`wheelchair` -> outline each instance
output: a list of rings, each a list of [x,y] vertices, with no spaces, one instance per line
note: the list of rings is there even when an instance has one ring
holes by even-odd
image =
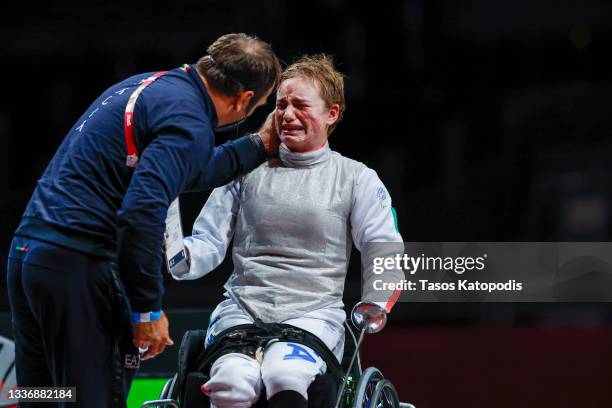
[[[220,334],[217,339],[224,338],[224,342],[214,342],[208,349],[204,349],[206,330],[193,330],[185,332],[179,351],[177,373],[167,381],[160,394],[160,399],[145,402],[140,408],[192,408],[208,406],[208,399],[199,388],[208,380],[206,369],[221,355],[223,347],[239,348],[246,345],[246,339],[258,336],[265,341],[289,341],[304,344],[316,351],[327,364],[328,369],[326,373],[316,377],[309,390],[309,407],[311,390],[318,394],[324,393],[327,398],[318,398],[317,408],[416,408],[412,404],[400,402],[397,391],[391,381],[385,378],[378,368],[372,367],[362,370],[359,355],[360,347],[365,334],[380,332],[386,323],[386,314],[373,304],[361,301],[353,310],[351,316],[353,323],[359,330],[359,339],[346,321],[345,351],[342,363],[338,363],[334,355],[320,340],[310,333],[289,325],[258,323],[233,327]],[[253,408],[266,408],[265,389]],[[261,349],[257,349],[256,353],[251,353],[254,358]],[[228,347],[228,342],[234,342]]]

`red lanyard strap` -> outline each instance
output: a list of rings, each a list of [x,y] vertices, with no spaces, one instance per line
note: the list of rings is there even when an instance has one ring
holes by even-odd
[[[162,71],[156,73],[143,81],[131,95],[127,103],[124,115],[124,125],[125,139],[127,151],[126,166],[134,168],[138,163],[139,157],[139,153],[134,140],[133,114],[137,98],[144,89],[160,77],[166,74],[169,71]]]

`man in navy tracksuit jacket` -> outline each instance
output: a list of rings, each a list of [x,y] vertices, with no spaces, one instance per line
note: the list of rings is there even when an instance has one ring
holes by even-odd
[[[88,407],[124,407],[132,376],[139,364],[138,346],[148,349],[144,357],[153,357],[173,342],[168,335],[168,322],[162,311],[163,282],[160,272],[163,256],[162,247],[168,206],[182,191],[219,187],[262,163],[276,142],[270,129],[214,147],[214,129],[247,117],[262,104],[278,82],[280,66],[270,46],[255,37],[231,33],[220,38],[208,48],[208,54],[195,64],[166,72],[136,75],[109,88],[91,105],[70,130],[35,188],[10,248],[8,270],[8,286],[16,347],[17,381],[20,386],[75,386],[78,404]]]

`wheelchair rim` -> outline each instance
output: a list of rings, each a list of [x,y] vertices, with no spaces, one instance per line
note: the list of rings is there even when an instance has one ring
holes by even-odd
[[[377,369],[373,367],[368,367],[360,378],[355,393],[355,400],[353,408],[372,408],[370,402],[374,394],[377,384],[384,378],[381,372]]]
[[[377,383],[369,405],[370,408],[399,408],[399,398],[396,390],[391,381],[387,379],[383,379]]]
[[[168,379],[164,385],[160,394],[160,399],[170,398],[174,382],[176,378],[176,373],[175,375],[169,379]]]

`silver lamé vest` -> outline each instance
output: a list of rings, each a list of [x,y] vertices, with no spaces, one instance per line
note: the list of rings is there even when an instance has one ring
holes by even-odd
[[[259,318],[266,322],[280,322],[332,304],[341,304],[345,277],[352,244],[349,221],[355,183],[366,166],[332,151],[326,146],[318,151],[306,153],[293,153],[281,144],[279,159],[269,160],[241,179],[240,206],[236,221],[233,251],[234,272],[225,285],[228,295],[254,318]]]

